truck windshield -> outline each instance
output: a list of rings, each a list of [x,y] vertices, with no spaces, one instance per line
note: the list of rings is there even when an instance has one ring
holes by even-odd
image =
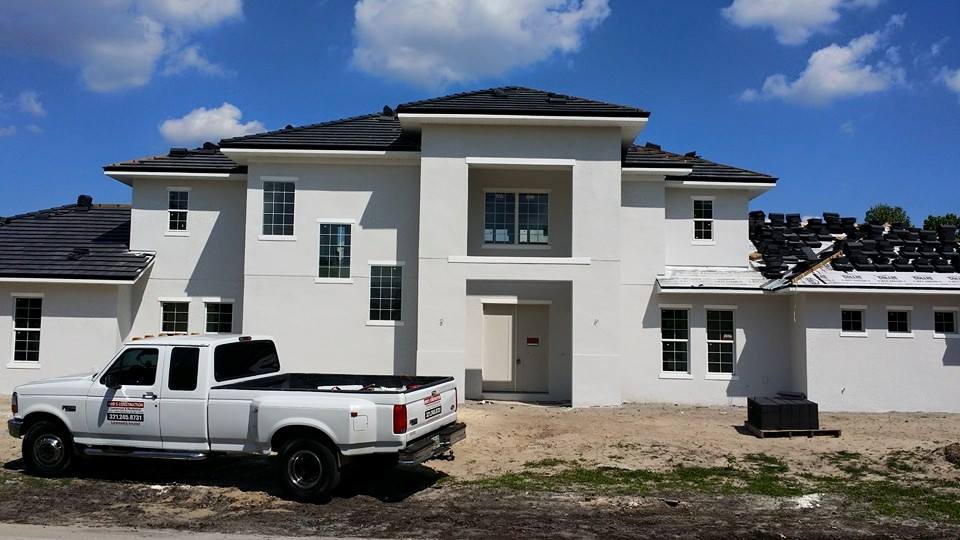
[[[225,344],[216,347],[214,357],[214,379],[219,382],[277,372],[281,369],[275,345],[272,341],[263,340],[261,341],[249,341]]]

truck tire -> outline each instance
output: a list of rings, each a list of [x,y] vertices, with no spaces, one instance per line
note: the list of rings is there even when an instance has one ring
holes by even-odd
[[[294,439],[284,444],[279,454],[278,470],[281,483],[285,491],[294,498],[303,501],[317,501],[326,502],[340,482],[340,470],[335,454],[325,445],[312,439]]]
[[[58,423],[47,420],[40,420],[30,426],[25,435],[22,444],[22,454],[26,471],[34,475],[46,477],[54,477],[63,475],[70,469],[74,458],[73,443],[69,433],[63,426]]]

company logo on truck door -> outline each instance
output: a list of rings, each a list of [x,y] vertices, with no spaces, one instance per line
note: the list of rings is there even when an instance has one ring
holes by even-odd
[[[140,401],[115,401],[108,401],[107,420],[112,424],[126,424],[131,425],[142,424],[144,419],[143,412],[144,402]]]

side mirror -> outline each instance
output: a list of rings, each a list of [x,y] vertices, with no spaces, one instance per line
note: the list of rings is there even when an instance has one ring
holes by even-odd
[[[122,385],[120,384],[118,376],[114,373],[106,373],[103,378],[103,383],[107,388],[111,389],[116,390],[120,389]]]

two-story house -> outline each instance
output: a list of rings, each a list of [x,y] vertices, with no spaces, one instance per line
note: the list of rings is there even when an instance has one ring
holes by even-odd
[[[924,274],[933,282],[879,281],[881,267],[844,269],[843,252],[859,233],[856,226],[835,230],[748,216],[748,202],[777,185],[775,177],[633,142],[650,119],[645,110],[525,88],[503,87],[408,103],[373,114],[257,134],[105,166],[105,174],[132,187],[132,207],[104,207],[83,199],[74,205],[6,219],[0,230],[0,296],[0,342],[8,338],[12,354],[1,379],[4,390],[28,378],[85,370],[92,360],[104,364],[122,339],[166,332],[255,333],[275,336],[286,371],[453,375],[464,398],[570,401],[575,407],[653,401],[699,404],[742,403],[746,396],[801,390],[830,410],[960,410],[960,352],[956,344],[960,272],[925,273],[912,267],[897,276]],[[868,281],[837,279],[855,274]]]

